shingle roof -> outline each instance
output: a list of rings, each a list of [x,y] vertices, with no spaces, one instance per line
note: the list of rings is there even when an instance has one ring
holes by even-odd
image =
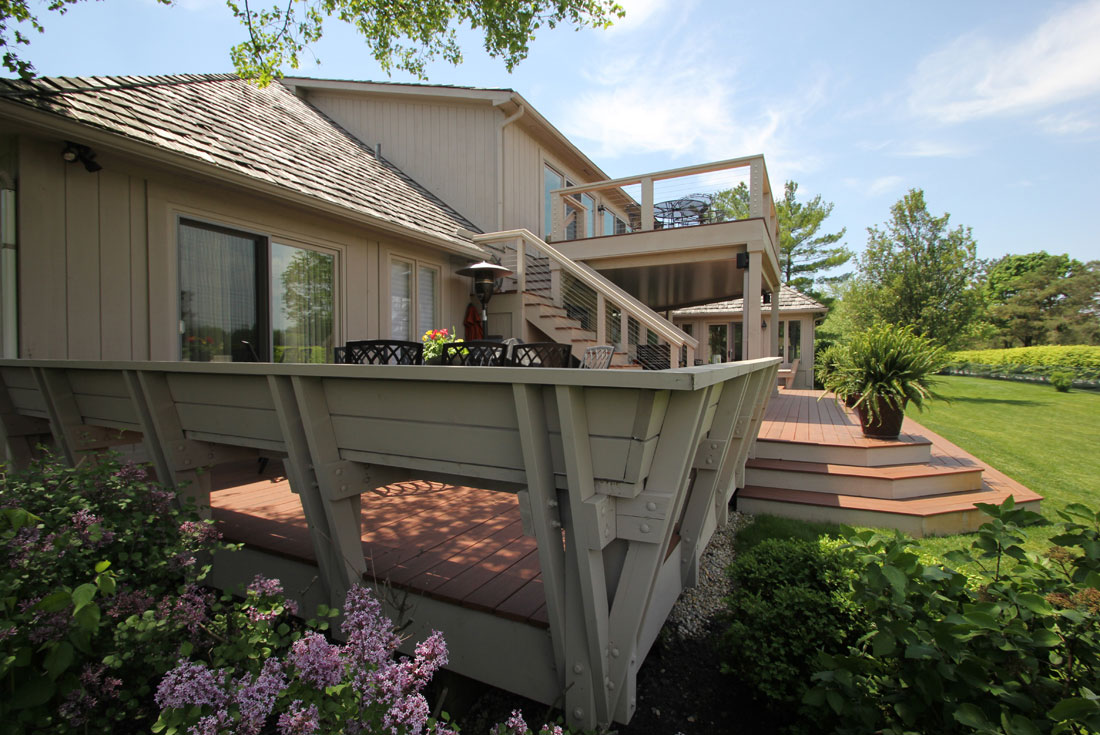
[[[788,286],[782,286],[779,295],[779,311],[797,311],[826,312],[828,308],[814,299]],[[709,314],[724,314],[734,312],[739,313],[743,312],[743,298],[730,300],[676,310],[672,312],[672,316],[695,316]],[[771,309],[769,304],[765,309]]]
[[[458,228],[479,231],[472,223],[388,162],[378,160],[370,149],[313,107],[277,83],[261,89],[232,75],[182,75],[150,77],[39,78],[32,81],[0,79],[0,97],[113,133],[364,214],[468,247],[471,241],[455,234]]]

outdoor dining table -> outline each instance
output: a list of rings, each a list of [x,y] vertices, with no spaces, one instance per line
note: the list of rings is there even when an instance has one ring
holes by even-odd
[[[655,219],[665,227],[679,227],[703,224],[705,220],[705,215],[709,207],[709,203],[703,199],[692,197],[685,197],[678,199],[661,202],[654,204]]]

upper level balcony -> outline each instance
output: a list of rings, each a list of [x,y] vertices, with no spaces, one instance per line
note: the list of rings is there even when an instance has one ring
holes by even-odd
[[[739,297],[749,290],[777,291],[780,281],[778,225],[772,192],[763,155],[751,156],[550,190],[551,240],[562,254],[589,265],[624,290],[657,312]]]

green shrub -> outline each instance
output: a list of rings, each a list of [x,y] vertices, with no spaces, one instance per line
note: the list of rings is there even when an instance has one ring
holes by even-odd
[[[1072,386],[1074,379],[1074,374],[1066,370],[1057,370],[1050,373],[1048,377],[1049,382],[1053,385],[1058,392],[1068,392]]]
[[[752,690],[753,695],[775,709],[797,704],[810,685],[815,656],[819,651],[842,652],[858,638],[859,625],[853,608],[840,593],[847,588],[845,553],[825,544],[793,539],[767,539],[738,556],[728,571],[735,590],[725,601],[731,622],[722,637],[723,671],[734,675]]]
[[[1001,349],[960,351],[951,353],[948,357],[950,367],[959,368],[970,366],[981,366],[985,368],[1000,368],[1009,372],[1021,372],[1028,371],[1039,374],[1048,374],[1051,370],[1060,368],[1072,371],[1075,377],[1082,380],[1094,380],[1100,377],[1100,346],[1079,345],[1075,346],[1059,346],[1047,345],[1041,346]]]
[[[850,598],[868,619],[870,631],[848,653],[823,652],[814,685],[802,701],[822,715],[840,718],[836,733],[1012,733],[1100,733],[1100,697],[1096,692],[1100,674],[1100,514],[1075,503],[1062,510],[1063,532],[1052,539],[1057,545],[1042,556],[1028,553],[1019,545],[1025,538],[1021,526],[1041,520],[1037,514],[1015,508],[1011,497],[1000,506],[979,506],[993,518],[982,526],[970,550],[949,552],[945,557],[954,565],[978,564],[986,578],[977,585],[949,567],[922,564],[908,539],[865,531],[848,537],[856,558]],[[1005,573],[1007,557],[1016,560],[1009,575]]]

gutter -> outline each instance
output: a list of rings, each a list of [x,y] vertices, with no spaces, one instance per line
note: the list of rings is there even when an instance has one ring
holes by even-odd
[[[509,100],[518,105],[518,110],[513,114],[499,122],[496,129],[497,170],[496,175],[496,206],[497,212],[496,229],[500,232],[504,227],[504,143],[504,129],[522,117],[527,110],[521,99],[516,99],[517,95]],[[494,106],[499,110],[504,102],[496,102]]]
[[[33,126],[41,132],[67,139],[75,139],[105,150],[132,156],[142,161],[158,163],[230,184],[246,190],[293,203],[306,208],[344,218],[349,221],[467,257],[483,260],[487,252],[477,244],[460,242],[457,231],[454,240],[396,223],[374,215],[356,211],[332,202],[305,194],[212,164],[199,161],[191,157],[159,148],[149,143],[31,108],[21,104],[4,101],[0,103],[0,118]]]

